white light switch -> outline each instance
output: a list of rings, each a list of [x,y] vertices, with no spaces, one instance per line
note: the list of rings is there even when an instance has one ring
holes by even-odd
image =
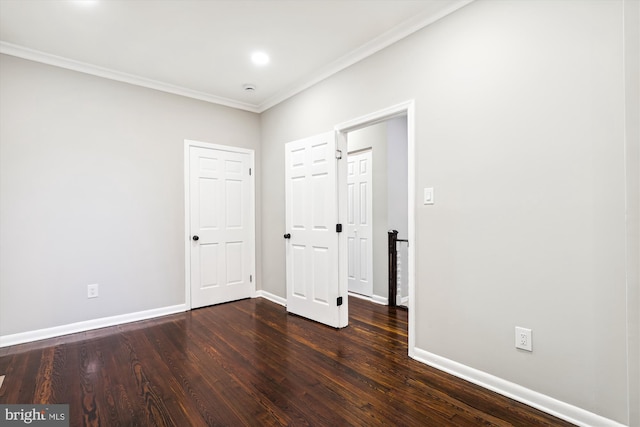
[[[434,204],[434,189],[432,188],[424,188],[424,204],[426,205],[430,205]]]

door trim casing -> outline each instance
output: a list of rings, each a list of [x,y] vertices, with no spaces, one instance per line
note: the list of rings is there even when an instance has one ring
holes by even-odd
[[[190,199],[190,147],[196,147],[249,155],[249,164],[252,171],[249,182],[250,186],[249,190],[251,203],[250,212],[251,236],[250,248],[251,254],[251,261],[250,268],[253,277],[252,284],[252,297],[256,295],[257,284],[256,271],[256,253],[255,198],[255,151],[250,149],[185,139],[183,155],[184,159],[184,227],[185,295],[185,304],[186,310],[192,310],[191,295],[191,256],[190,258],[191,246],[190,213],[191,212]]]
[[[415,152],[416,148],[415,137],[415,100],[409,100],[384,109],[335,125],[337,148],[347,154],[347,133],[352,131],[397,117],[406,115],[407,119],[408,165],[408,239],[410,243],[408,253],[408,291],[409,295],[408,318],[408,353],[410,357],[415,358],[415,344],[416,340],[415,329],[415,251],[416,245],[415,232],[416,216],[415,207],[416,187],[415,183],[416,177]],[[339,205],[339,214],[342,222],[346,222],[347,216],[346,203],[347,199],[346,172],[347,174],[346,162],[339,162],[338,171]],[[339,242],[340,260],[339,264],[340,278],[340,289],[346,291],[348,287],[347,258],[347,246],[346,233],[341,233]]]

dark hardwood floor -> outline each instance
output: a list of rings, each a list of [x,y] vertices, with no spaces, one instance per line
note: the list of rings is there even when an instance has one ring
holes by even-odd
[[[337,330],[285,313],[285,308],[260,298],[205,308],[166,317],[0,349],[0,375],[6,375],[0,394],[0,403],[69,403],[71,425],[134,426],[267,425],[354,426],[392,425],[397,426],[475,426],[479,425],[516,426],[566,426],[570,424],[410,359],[407,355],[407,312],[350,298],[350,326]]]

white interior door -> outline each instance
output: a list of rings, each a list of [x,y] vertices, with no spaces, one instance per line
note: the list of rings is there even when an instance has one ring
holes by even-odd
[[[347,169],[347,195],[348,199],[347,232],[348,258],[348,290],[352,292],[368,296],[373,296],[373,268],[372,259],[373,255],[372,232],[372,150],[349,155]]]
[[[346,327],[347,316],[341,315],[342,310],[347,311],[346,288],[341,295],[339,275],[339,234],[336,229],[339,217],[338,203],[336,143],[334,132],[324,134],[288,143],[285,147],[286,235],[286,267],[287,311],[335,327]]]
[[[193,146],[189,146],[189,201],[190,257],[190,285],[191,307],[194,308],[251,297],[254,293],[253,274],[253,252],[254,240],[253,217],[253,179],[251,175],[252,157],[249,153],[230,151]]]

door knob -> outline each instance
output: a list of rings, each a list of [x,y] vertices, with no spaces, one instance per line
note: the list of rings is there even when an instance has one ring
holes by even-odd
[[[199,236],[195,235],[191,238],[195,241],[198,241],[199,240]]]
[[[284,234],[284,238],[286,239],[290,239],[291,238],[291,234],[287,233],[288,234]]]

